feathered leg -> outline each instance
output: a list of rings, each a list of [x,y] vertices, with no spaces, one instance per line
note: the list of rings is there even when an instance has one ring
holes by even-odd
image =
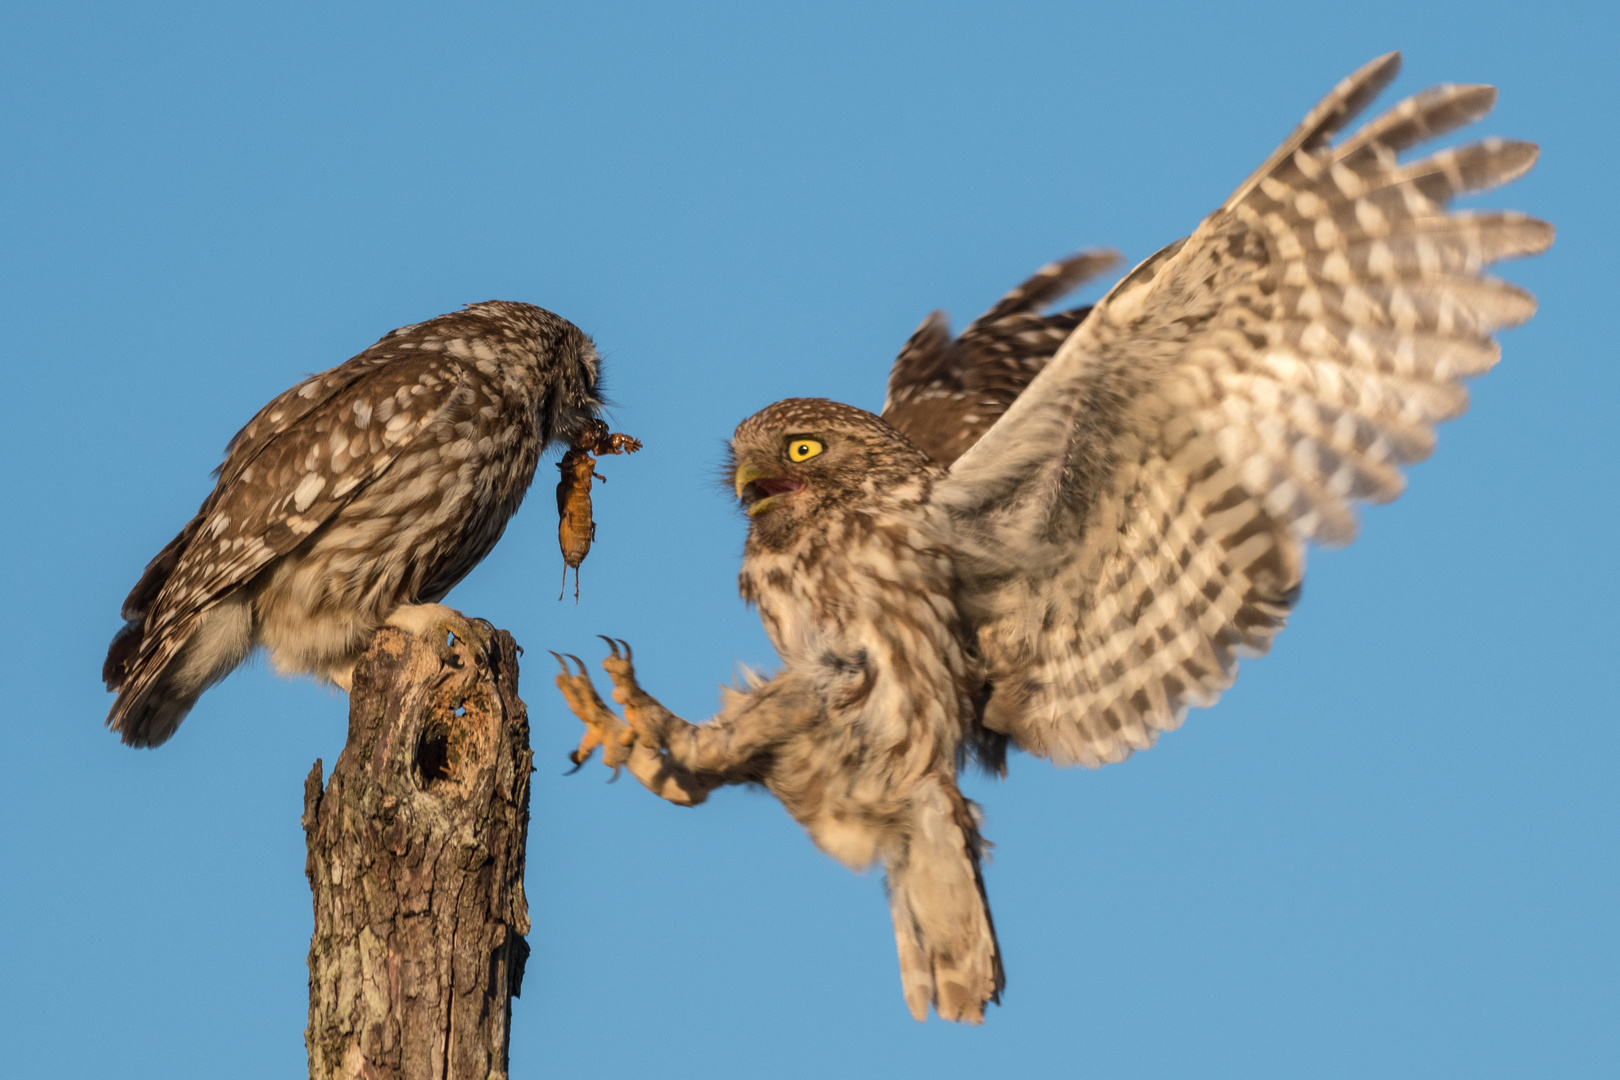
[[[608,640],[613,653],[602,663],[615,685],[613,699],[625,707],[625,719],[636,735],[638,744],[652,747],[674,766],[699,777],[713,777],[715,785],[763,780],[756,766],[764,754],[824,714],[822,697],[803,680],[787,674],[765,682],[747,692],[727,692],[721,712],[703,724],[692,724],[668,710],[640,688],[634,674],[631,652],[627,643]]]
[[[923,775],[904,796],[890,828],[874,831],[871,823],[838,818],[801,819],[822,849],[853,866],[864,866],[877,854],[884,862],[906,1000],[915,1018],[924,1019],[931,1004],[945,1020],[982,1023],[985,1002],[997,1001],[1005,979],[979,867],[983,845],[972,804],[957,791],[950,775]],[[614,699],[625,708],[623,722],[598,698],[583,668],[576,675],[566,665],[557,682],[571,708],[590,729],[580,749],[585,753],[602,744],[609,764],[623,763],[653,794],[687,806],[699,802],[716,786],[749,781],[763,782],[794,810],[794,801],[768,766],[794,738],[813,737],[827,725],[823,696],[811,680],[787,674],[728,697],[720,715],[696,726],[669,711],[638,686],[628,645],[609,641],[613,654],[602,663],[615,684]]]
[[[912,813],[894,848],[884,853],[886,884],[894,923],[905,999],[914,1019],[925,1020],[930,1003],[944,1020],[981,1024],[986,1002],[998,1002],[1005,979],[980,867],[982,849],[975,809],[948,778],[928,777],[912,794]]]
[[[556,681],[573,713],[588,726],[587,734],[571,758],[579,764],[600,744],[610,766],[622,764],[654,794],[682,805],[696,805],[720,785],[764,780],[759,767],[762,756],[791,732],[801,729],[821,715],[821,701],[800,679],[777,678],[747,693],[730,694],[721,713],[705,723],[695,725],[674,714],[641,689],[635,677],[629,645],[606,638],[613,652],[602,664],[616,685],[612,697],[626,709],[623,721],[599,699],[581,663],[578,675],[565,664]]]

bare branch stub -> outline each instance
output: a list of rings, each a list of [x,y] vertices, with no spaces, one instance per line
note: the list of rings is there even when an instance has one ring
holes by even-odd
[[[512,1000],[520,991],[530,926],[523,886],[531,762],[527,714],[518,694],[517,651],[510,634],[497,630],[486,652],[459,640],[445,646],[389,627],[381,632],[355,668],[348,740],[323,791],[319,760],[306,780],[304,817],[315,922],[309,955],[310,1005],[306,1042],[313,1080],[362,1077],[384,1080],[486,1080],[505,1077]]]

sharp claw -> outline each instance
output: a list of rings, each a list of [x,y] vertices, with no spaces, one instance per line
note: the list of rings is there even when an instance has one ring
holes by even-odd
[[[624,657],[627,662],[633,662],[633,656],[631,648],[628,643],[629,642],[619,639],[619,644],[624,648]]]
[[[589,759],[589,754],[585,757],[575,760],[572,753],[568,755],[570,760],[575,762],[572,768],[560,775],[569,776],[576,774],[582,769]]]
[[[578,674],[585,677],[588,673],[585,663],[576,656],[572,654],[566,654],[568,659],[572,660],[579,668]],[[571,676],[574,673],[570,672]]]
[[[560,664],[564,675],[572,677],[573,673],[561,655],[554,651],[547,650]]]
[[[604,635],[598,635],[598,637],[606,643],[610,649],[613,658],[618,658],[620,654],[618,646],[614,639]]]

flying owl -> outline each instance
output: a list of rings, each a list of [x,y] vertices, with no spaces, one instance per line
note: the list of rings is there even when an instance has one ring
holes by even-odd
[[[955,782],[968,757],[1000,771],[1007,742],[1060,765],[1116,763],[1180,724],[1189,706],[1211,706],[1236,675],[1238,657],[1265,654],[1300,593],[1306,543],[1351,541],[1356,500],[1391,501],[1402,489],[1401,467],[1431,452],[1434,426],[1466,409],[1463,380],[1491,368],[1500,354],[1491,334],[1534,313],[1528,293],[1482,273],[1490,262],[1545,250],[1553,228],[1519,213],[1448,213],[1451,198],[1516,179],[1535,162],[1534,145],[1493,139],[1404,162],[1399,153],[1478,119],[1495,103],[1492,87],[1441,85],[1404,101],[1334,145],[1333,135],[1395,77],[1399,55],[1386,55],[1339,84],[1272,156],[1193,232],[1131,270],[1092,310],[1047,323],[1009,296],[1026,349],[984,349],[985,321],[954,344],[938,320],[927,322],[898,361],[883,417],[822,399],[782,400],[742,422],[731,441],[736,489],[751,518],[740,582],[782,658],[781,673],[728,693],[718,716],[697,726],[671,714],[637,685],[627,644],[604,661],[627,725],[596,697],[582,666],[557,681],[593,741],[664,799],[694,805],[720,784],[759,782],[776,795],[822,850],[852,867],[883,864],[906,1001],[913,1015],[979,1023],[1005,982],[981,871],[980,815]],[[1024,289],[1044,302],[1056,298],[1073,263],[1056,265]],[[1047,331],[1064,339],[1046,363],[1037,344]]]
[[[568,439],[597,416],[599,361],[591,339],[568,321],[529,304],[492,300],[390,332],[368,349],[337,367],[311,376],[271,401],[229,442],[215,487],[193,519],[150,563],[122,607],[126,625],[112,640],[102,677],[117,697],[106,722],[130,746],[156,746],[170,737],[200,696],[261,646],[281,673],[308,673],[348,690],[353,664],[383,624],[479,640],[480,630],[439,601],[492,549],[524,497],[544,448]]]

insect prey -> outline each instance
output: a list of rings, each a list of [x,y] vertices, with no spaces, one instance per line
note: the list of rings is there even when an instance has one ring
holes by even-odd
[[[575,600],[579,597],[579,568],[586,557],[594,540],[596,527],[592,517],[591,488],[593,478],[605,482],[607,478],[595,472],[596,456],[637,452],[643,447],[641,441],[621,433],[610,433],[606,424],[597,418],[587,421],[558,464],[561,479],[556,489],[559,517],[559,544],[564,559],[563,588],[559,595],[561,601],[566,593],[567,570],[572,567],[575,572]]]

